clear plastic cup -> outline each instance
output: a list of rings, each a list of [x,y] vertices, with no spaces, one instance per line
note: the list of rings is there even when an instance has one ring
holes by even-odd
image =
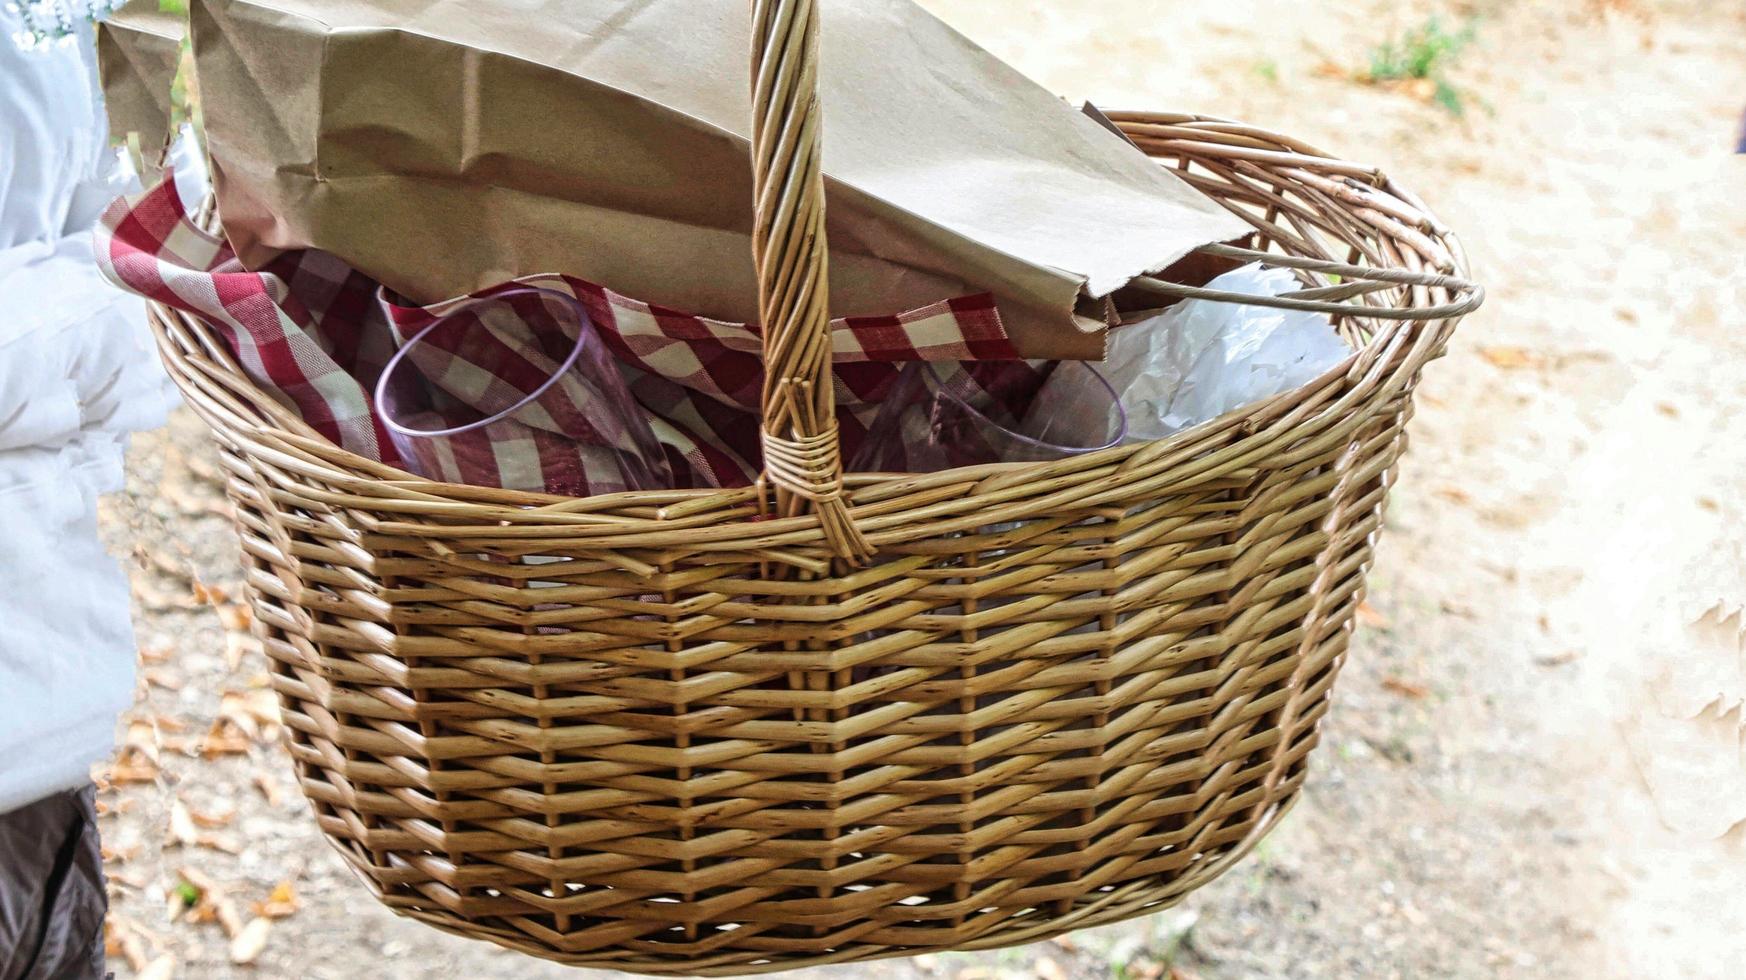
[[[469,301],[422,327],[388,361],[376,385],[377,412],[408,470],[431,479],[575,495],[669,488],[673,481],[667,457],[582,303],[563,292],[526,285]],[[418,312],[381,300],[391,323]]]
[[[1126,416],[1113,389],[1096,369],[1084,361],[1059,361],[1023,420],[1004,418],[987,397],[979,397],[967,372],[950,370],[955,366],[916,361],[905,367],[885,400],[850,468],[858,472],[928,472],[987,463],[1052,461],[1113,447],[1126,437]]]

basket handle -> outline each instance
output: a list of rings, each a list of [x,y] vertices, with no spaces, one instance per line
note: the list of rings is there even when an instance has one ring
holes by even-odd
[[[764,478],[775,487],[778,514],[793,517],[810,507],[817,513],[827,546],[837,556],[859,562],[873,551],[850,517],[843,495],[844,478],[831,369],[831,348],[820,109],[818,91],[818,0],[752,0],[752,158],[755,189],[753,247],[759,286],[766,375],[761,399]]]

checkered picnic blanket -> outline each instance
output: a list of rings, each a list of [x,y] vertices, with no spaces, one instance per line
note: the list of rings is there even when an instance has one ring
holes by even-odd
[[[623,490],[622,478],[601,460],[622,446],[622,433],[596,431],[599,412],[575,401],[575,386],[560,383],[541,399],[532,425],[525,413],[478,431],[432,440],[407,460],[383,425],[373,398],[378,379],[395,350],[436,319],[471,299],[518,286],[535,286],[573,296],[586,308],[667,458],[678,488],[744,486],[761,468],[758,409],[763,376],[759,329],[658,308],[573,277],[541,274],[430,307],[383,305],[379,285],[330,254],[314,250],[285,252],[256,273],[244,269],[224,242],[194,225],[168,176],[159,186],[111,205],[100,223],[95,246],[100,267],[115,284],[213,324],[248,377],[324,436],[351,452],[451,482],[577,495]],[[1017,416],[1047,375],[1043,366],[1018,360],[989,295],[953,299],[895,316],[847,318],[832,323],[835,378],[845,458],[854,458],[883,397],[906,361],[954,362],[958,383],[999,410]],[[495,413],[508,395],[531,392],[551,375],[575,341],[542,304],[530,304],[523,329],[438,330],[409,355],[428,387],[423,405],[440,418]]]

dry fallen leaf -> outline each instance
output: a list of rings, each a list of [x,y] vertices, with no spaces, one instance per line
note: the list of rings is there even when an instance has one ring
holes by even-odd
[[[252,910],[256,915],[275,919],[288,917],[298,911],[300,904],[291,881],[281,880],[266,899],[253,905]]]
[[[185,721],[170,715],[160,714],[153,717],[153,722],[159,730],[174,733],[178,733],[186,731],[190,725]]]
[[[126,959],[131,969],[136,973],[143,973],[149,964],[141,929],[125,917],[112,914],[105,920],[105,954],[110,958],[122,957]]]
[[[280,721],[278,698],[270,688],[255,688],[244,691],[227,691],[221,697],[219,718],[233,725],[250,739],[260,741],[277,741]]]
[[[262,725],[277,725],[281,723],[279,700],[277,694],[269,687],[248,689],[242,696],[245,707]]]
[[[159,749],[161,745],[161,738],[155,722],[136,720],[129,723],[122,741],[124,749],[136,750],[153,763],[159,762]]]
[[[175,975],[176,961],[173,955],[165,954],[152,961],[137,973],[136,980],[171,980]]]
[[[1418,699],[1426,697],[1430,692],[1425,686],[1396,677],[1390,676],[1383,679],[1380,685],[1385,689],[1409,698]]]
[[[222,586],[205,582],[199,579],[197,575],[190,573],[193,578],[193,596],[199,602],[217,606],[221,605],[227,602],[229,598],[228,592]]]
[[[258,736],[258,728],[251,723],[247,729],[240,727],[235,720],[221,715],[212,725],[200,744],[200,753],[209,760],[224,755],[247,755],[253,741],[250,732]]]
[[[218,607],[217,611],[220,622],[227,630],[238,631],[247,631],[252,623],[252,612],[247,604],[237,603],[232,603]]]
[[[247,924],[233,940],[229,952],[231,962],[238,964],[249,964],[254,962],[265,948],[272,925],[271,920],[266,918],[255,918]]]
[[[106,864],[116,864],[128,862],[138,855],[141,846],[136,843],[128,847],[112,847],[108,845],[101,845],[100,852],[102,861]],[[114,872],[106,870],[106,875],[112,879],[118,877]]]
[[[1067,980],[1067,975],[1063,969],[1055,960],[1045,957],[1037,960],[1033,967],[1035,975],[1040,980]]]
[[[199,846],[233,855],[239,855],[243,849],[241,844],[232,837],[208,833],[198,835],[196,842]]]
[[[1438,487],[1434,492],[1438,496],[1458,504],[1466,504],[1470,502],[1471,498],[1468,492],[1458,487],[1450,486]]]
[[[1530,367],[1536,363],[1534,357],[1527,349],[1516,346],[1489,346],[1479,348],[1481,356],[1495,367],[1506,370]]]
[[[146,876],[141,873],[124,873],[106,868],[105,875],[110,881],[118,883],[130,889],[137,891],[143,889],[146,884]]]
[[[110,767],[105,775],[105,781],[113,784],[148,783],[155,782],[159,775],[160,769],[154,761],[133,756],[124,751]]]
[[[227,668],[233,673],[240,669],[245,657],[261,652],[261,644],[252,634],[244,632],[228,632],[225,636],[226,649],[224,656]]]
[[[276,779],[265,773],[257,772],[253,778],[254,784],[266,800],[269,806],[277,807],[284,798],[284,791]]]
[[[179,691],[183,686],[183,682],[162,669],[148,669],[141,672],[144,679],[149,685],[172,691]]]
[[[1356,612],[1356,617],[1360,625],[1368,629],[1387,629],[1391,623],[1387,617],[1366,601],[1361,603]]]
[[[133,576],[131,584],[133,593],[144,607],[153,611],[180,610],[191,610],[199,608],[200,602],[194,598],[178,592],[167,591],[153,584],[144,576]]]
[[[236,816],[236,810],[233,808],[229,810],[215,813],[190,808],[189,813],[193,821],[198,827],[209,830],[224,828],[233,822]]]
[[[183,845],[193,845],[198,837],[197,828],[187,807],[180,800],[172,801],[169,817],[169,837],[172,842]]]
[[[239,936],[244,930],[241,918],[232,902],[220,893],[211,896],[210,900],[213,907],[215,917],[226,934],[233,939]]]

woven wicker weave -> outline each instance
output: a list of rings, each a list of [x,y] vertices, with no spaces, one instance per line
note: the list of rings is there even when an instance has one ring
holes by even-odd
[[[153,319],[169,369],[216,436],[237,510],[248,583],[304,791],[325,834],[388,906],[438,927],[564,962],[653,973],[738,974],[925,951],[1014,944],[1167,907],[1238,860],[1296,799],[1344,652],[1420,369],[1443,350],[1458,315],[1479,304],[1453,240],[1417,200],[1377,172],[1252,127],[1184,115],[1116,114],[1137,144],[1255,225],[1254,244],[1301,268],[1310,291],[1285,302],[1331,310],[1360,350],[1325,380],[1162,441],[1050,464],[985,467],[912,477],[840,474],[821,340],[825,311],[811,2],[758,0],[755,69],[760,263],[768,337],[767,486],[724,492],[633,493],[577,500],[431,483],[335,449],[248,382],[211,329],[159,307]]]

